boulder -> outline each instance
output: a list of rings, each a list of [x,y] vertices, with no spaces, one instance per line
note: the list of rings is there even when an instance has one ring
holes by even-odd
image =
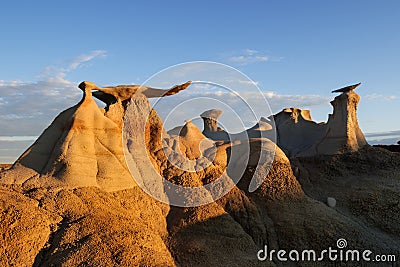
[[[327,205],[332,208],[334,208],[336,205],[336,199],[332,197],[328,197],[327,200]]]

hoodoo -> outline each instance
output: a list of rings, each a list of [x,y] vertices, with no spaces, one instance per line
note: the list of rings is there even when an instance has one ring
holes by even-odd
[[[296,108],[289,108],[285,109],[274,116],[277,132],[277,143],[285,152],[289,157],[297,157],[323,155],[332,155],[345,152],[354,152],[368,144],[359,126],[357,116],[357,107],[361,97],[353,90],[360,84],[357,84],[333,91],[342,93],[334,99],[331,103],[333,107],[333,112],[326,123],[317,123],[312,120],[309,110],[303,110]]]
[[[0,181],[4,183],[12,183],[36,186],[57,186],[70,187],[95,186],[107,191],[114,191],[134,187],[135,184],[126,165],[122,144],[122,135],[123,119],[126,107],[132,96],[137,93],[150,97],[159,97],[171,95],[187,88],[191,82],[175,86],[170,89],[159,89],[138,85],[125,85],[102,88],[91,82],[84,81],[78,86],[83,92],[83,98],[78,104],[62,112],[42,134],[32,146],[20,156],[11,169],[7,172],[0,174]],[[106,108],[99,108],[93,99],[92,95],[106,103]]]
[[[212,109],[203,112],[200,116],[203,120],[204,127],[203,132],[204,135],[213,140],[229,141],[242,140],[253,138],[268,138],[273,140],[275,136],[275,133],[271,125],[269,120],[263,117],[260,118],[260,119],[254,126],[239,133],[233,134],[227,132],[219,126],[218,121],[219,116],[224,112],[221,110],[216,109]]]

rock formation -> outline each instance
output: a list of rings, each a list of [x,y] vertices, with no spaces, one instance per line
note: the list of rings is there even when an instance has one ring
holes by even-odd
[[[333,114],[330,114],[327,123],[317,123],[312,121],[309,110],[302,110],[295,108],[285,109],[279,113],[273,116],[275,121],[277,132],[277,143],[285,152],[289,157],[297,157],[323,155],[333,155],[339,153],[356,151],[367,144],[366,140],[358,124],[357,115],[357,105],[361,97],[353,91],[354,88],[345,91],[334,99],[331,103],[333,107]]]
[[[338,89],[332,91],[332,93],[334,93],[341,92],[339,93],[349,92],[355,89],[362,84],[360,83],[359,83],[352,85],[348,86]]]
[[[200,116],[203,120],[204,125],[203,134],[208,137],[214,140],[229,140],[229,134],[220,127],[219,128],[218,122],[218,118],[223,112],[222,110],[214,109],[203,112]]]
[[[78,86],[83,92],[83,97],[80,103],[62,112],[42,134],[38,139],[14,164],[10,171],[0,176],[2,183],[25,184],[35,186],[68,186],[72,187],[91,186],[96,186],[108,191],[112,191],[135,187],[125,162],[122,143],[122,132],[123,118],[128,101],[135,93],[140,94],[137,90],[148,97],[157,97],[174,94],[188,87],[190,82],[173,87],[171,91],[146,87],[138,85],[132,86],[122,86],[101,88],[90,82],[83,82]],[[99,108],[92,97],[92,90],[94,95],[107,104],[105,109]]]
[[[209,138],[213,140],[228,141],[243,140],[251,138],[268,138],[274,140],[275,135],[275,131],[274,131],[270,121],[263,117],[252,127],[242,132],[235,134],[230,134],[223,129],[218,125],[218,118],[223,112],[222,110],[214,109],[203,112],[200,116],[203,120],[204,125],[203,134]]]
[[[360,96],[353,91],[360,85],[360,83],[332,91],[342,93],[331,102],[333,109],[333,114],[330,114],[327,123],[317,123],[312,120],[309,110],[302,110],[298,108],[287,108],[277,114],[272,116],[269,120],[263,118],[254,126],[238,134],[229,134],[218,125],[218,119],[223,111],[214,109],[205,111],[200,115],[204,123],[204,127],[203,134],[213,140],[222,140],[227,141],[242,140],[248,138],[257,138],[264,137],[275,141],[275,128],[276,130],[276,140],[279,147],[290,157],[306,157],[320,155],[333,155],[338,153],[353,152],[368,144],[358,124],[357,115],[357,108]]]
[[[276,116],[280,144],[288,151],[301,151],[298,146],[302,138],[306,145],[304,151],[330,152],[344,149],[356,152],[324,157],[289,159],[279,147],[264,135],[268,136],[275,130],[265,118],[252,128],[226,141],[224,131],[217,126],[219,111],[204,112],[206,130],[202,133],[191,121],[167,134],[161,120],[146,98],[164,96],[165,90],[136,86],[100,87],[86,81],[79,86],[84,92],[82,101],[75,106],[61,113],[30,148],[18,159],[11,169],[0,171],[0,266],[282,266],[278,260],[259,262],[256,253],[266,245],[271,249],[314,249],[318,251],[335,246],[338,238],[346,238],[350,246],[360,250],[371,249],[375,253],[393,254],[399,251],[400,211],[398,204],[399,189],[395,186],[400,180],[400,158],[394,153],[366,146],[362,148],[362,133],[350,128],[356,126],[355,110],[359,99],[351,89],[333,100],[334,112],[326,125],[313,123],[308,112],[291,108]],[[213,198],[215,192],[205,189],[193,195],[184,195],[186,201],[209,200],[205,205],[193,207],[180,207],[164,204],[172,202],[169,187],[176,185],[186,188],[205,187],[222,178],[225,183],[219,188],[229,186],[229,192],[217,200]],[[284,125],[293,134],[304,133],[291,140],[289,135],[281,131]],[[98,108],[91,95],[105,102],[106,108]],[[325,204],[329,196],[338,202],[334,209]],[[173,93],[185,88],[190,84],[174,87]],[[313,141],[318,138],[322,140],[317,146]],[[157,200],[146,193],[157,195]],[[326,260],[323,265],[333,264]],[[343,136],[344,129],[350,131]]]
[[[352,90],[351,91],[343,93],[335,98],[331,103],[333,106],[333,114],[329,116],[327,124],[326,134],[321,142],[312,147],[310,152],[312,155],[315,150],[315,154],[326,154],[331,155],[340,152],[356,151],[367,144],[366,140],[359,126],[357,116],[357,107],[361,97]]]

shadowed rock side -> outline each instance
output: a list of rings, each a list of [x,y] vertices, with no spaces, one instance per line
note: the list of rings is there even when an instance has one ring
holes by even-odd
[[[366,146],[356,152],[346,153],[330,156],[294,158],[292,163],[297,173],[297,177],[307,196],[322,203],[326,202],[328,197],[336,198],[337,204],[335,209],[337,215],[361,226],[357,235],[362,234],[367,241],[371,243],[372,250],[389,251],[399,257],[400,237],[400,228],[398,222],[400,218],[400,207],[399,203],[400,189],[400,155],[383,149]],[[354,248],[359,246],[357,242],[351,240]],[[342,234],[344,239],[345,233],[337,232]]]
[[[266,163],[260,167],[265,171],[263,172],[258,171],[258,175],[263,175],[264,182],[256,192],[247,194],[249,185],[261,156],[261,151],[272,150],[259,140],[253,140],[250,144],[250,158],[243,167],[246,168],[244,177],[240,187],[232,184],[232,189],[228,194],[216,201],[203,206],[187,208],[172,207],[167,217],[169,236],[168,243],[177,264],[184,266],[260,266],[256,254],[260,247],[269,243],[269,233],[271,221],[265,211],[268,200],[275,201],[286,199],[302,199],[304,195],[296,179],[292,173],[290,164],[284,153],[277,148],[276,160],[272,164],[275,172],[267,174],[270,167],[267,160],[261,161]],[[220,178],[221,174],[226,170],[229,177],[235,176],[235,170],[228,167],[229,161],[237,163],[239,159],[231,157],[231,150],[238,149],[239,152],[243,143],[237,143],[216,145],[215,156],[211,164],[201,171],[187,173],[168,162],[162,172],[165,178],[172,183],[188,187],[194,187],[208,184]],[[187,152],[187,139],[189,135],[191,142],[190,146],[197,145],[199,141],[204,140],[205,136],[189,121],[182,128],[178,137],[184,140],[179,144],[184,147],[183,152]],[[166,153],[160,151],[153,154],[157,162],[166,162]],[[185,196],[189,198],[210,197],[205,191],[203,195]],[[168,144],[177,137],[167,137]],[[263,266],[273,266],[273,263],[264,263]],[[259,199],[260,206],[256,205],[255,199]],[[186,157],[193,157],[197,153],[193,153]],[[227,183],[233,183],[228,178]],[[276,243],[277,239],[271,238]],[[262,213],[266,217],[261,217]]]
[[[266,239],[266,227],[261,219],[257,208],[241,189],[232,184],[233,188],[229,194],[216,202],[212,202],[201,207],[187,208],[172,207],[167,217],[168,231],[169,231],[168,244],[177,264],[184,266],[224,266],[228,265],[237,266],[258,266],[259,262],[255,256],[259,248]],[[162,176],[171,183],[188,187],[195,187],[207,184],[218,179],[226,169],[228,163],[230,144],[211,146],[213,142],[205,137],[191,121],[187,121],[175,136],[170,136],[163,131],[161,120],[153,113],[150,120],[153,124],[146,124],[146,138],[150,139],[149,155]],[[302,196],[301,189],[294,176],[287,173],[282,172],[282,176],[276,177],[276,183],[286,184],[285,180],[291,180],[295,185],[296,190],[292,192],[292,188],[275,188],[281,194],[292,194]],[[137,121],[140,113],[148,108],[146,104],[139,110],[133,105],[128,107],[126,119],[130,128],[141,129],[144,125],[138,126]],[[198,194],[192,195],[185,195],[187,202],[201,198],[208,198],[212,201],[211,193],[205,190]],[[253,143],[254,152],[249,167],[254,169],[259,159],[260,144]],[[126,139],[129,144],[137,144],[141,132],[131,135],[129,130]],[[146,170],[146,165],[136,166],[138,173],[148,173],[152,170]],[[283,163],[291,174],[290,165],[283,152],[279,155],[286,159]],[[203,167],[195,172],[183,171],[195,166]],[[199,161],[204,155],[210,161],[204,165]],[[137,150],[131,150],[132,159],[137,157]],[[271,191],[268,197],[273,198],[278,193]],[[205,147],[201,149],[203,143],[209,143]],[[132,99],[132,103],[138,103],[136,99]],[[171,156],[176,151],[182,153]],[[145,180],[143,186],[149,186]],[[233,183],[227,178],[226,183]],[[164,135],[163,141],[159,136]],[[209,152],[214,156],[208,157]],[[242,146],[238,142],[235,146]],[[179,146],[178,150],[173,146]]]
[[[362,84],[360,83],[359,83],[352,85],[348,86],[338,89],[332,91],[332,93],[336,93],[340,92],[340,93],[353,91],[354,90],[359,86]]]
[[[339,153],[356,151],[367,144],[366,140],[358,124],[357,115],[357,105],[361,97],[352,90],[347,90],[334,99],[331,103],[333,107],[333,114],[330,114],[327,123],[317,123],[312,121],[309,110],[302,110],[295,108],[286,109],[275,115],[274,116],[277,132],[277,143],[285,152],[290,157],[298,157],[322,155],[333,155]]]
[[[279,260],[258,262],[257,251],[267,245],[270,250],[314,249],[318,251],[336,246],[337,239],[346,238],[350,248],[362,250],[368,249],[376,253],[397,255],[400,248],[399,210],[400,155],[380,149],[367,147],[353,153],[350,148],[339,155],[300,158],[289,160],[283,151],[267,138],[238,139],[233,142],[210,139],[189,121],[175,134],[167,134],[158,115],[150,106],[146,94],[136,93],[131,99],[111,101],[105,109],[98,109],[90,95],[92,84],[84,84],[84,98],[79,104],[61,113],[30,149],[19,158],[12,169],[0,172],[0,266],[17,266],[285,266]],[[164,201],[172,197],[166,188],[172,184],[193,187],[210,184],[222,175],[226,176],[225,185],[232,188],[226,195],[214,202],[210,191],[204,190],[196,195],[186,195],[187,201],[194,201],[198,198],[210,199],[211,203],[198,207],[187,208],[168,206],[151,197],[143,190],[152,190]],[[229,163],[239,166],[245,164],[244,172],[238,184],[232,184],[236,168],[230,169]],[[312,121],[305,111],[297,111],[297,124],[302,120]],[[245,146],[249,146],[248,159],[234,156],[234,151],[246,151]],[[328,196],[338,200],[335,208],[328,207],[325,202]],[[254,192],[248,191],[254,181],[262,183]],[[126,153],[132,178],[123,158],[123,148]],[[347,102],[352,96],[341,96],[337,103]],[[346,112],[331,115],[352,119]],[[292,265],[311,266],[315,263],[300,262]],[[105,93],[103,98],[112,100],[113,94]],[[344,125],[354,125],[354,120],[348,120]],[[349,266],[356,266],[360,263],[345,262]],[[122,139],[122,124],[127,130]],[[360,144],[363,139],[352,138]],[[334,265],[331,261],[320,265]]]

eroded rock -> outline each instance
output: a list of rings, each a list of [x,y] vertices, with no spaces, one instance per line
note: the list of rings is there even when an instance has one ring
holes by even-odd
[[[333,155],[339,153],[356,151],[364,146],[368,145],[364,136],[359,126],[357,118],[357,106],[361,97],[353,91],[352,86],[345,90],[331,102],[333,108],[333,112],[326,123],[317,123],[312,120],[310,115],[310,111],[296,108],[285,109],[274,116],[277,132],[277,143],[285,152],[290,157],[306,157],[320,155]]]

